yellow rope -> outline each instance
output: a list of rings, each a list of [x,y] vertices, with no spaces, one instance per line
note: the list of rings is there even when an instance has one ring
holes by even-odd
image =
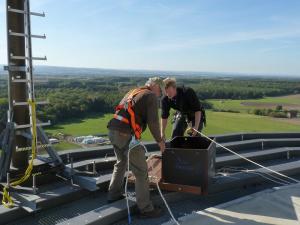
[[[36,157],[36,148],[37,144],[36,141],[37,137],[36,118],[36,106],[34,101],[30,100],[28,101],[30,108],[31,106],[32,120],[32,154],[30,162],[24,174],[20,179],[14,181],[9,185],[14,187],[21,184],[27,180],[30,176],[32,172],[33,168],[33,164],[34,160]],[[3,196],[2,203],[5,207],[9,208],[13,207],[14,204],[12,199],[8,191],[9,186],[7,184],[3,189]]]

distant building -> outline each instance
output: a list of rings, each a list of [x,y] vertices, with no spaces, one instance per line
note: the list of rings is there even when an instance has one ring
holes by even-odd
[[[94,137],[95,136],[90,135],[88,136],[82,136],[76,137],[74,138],[74,142],[78,143],[82,143],[85,139],[90,139]]]
[[[50,138],[49,141],[50,144],[58,144],[59,142],[59,140],[55,138]]]
[[[108,140],[102,137],[99,137],[90,135],[88,136],[82,136],[74,138],[74,142],[81,144],[99,144],[103,143],[107,141]]]
[[[95,144],[93,139],[88,138],[86,139],[85,139],[80,143],[85,144]]]

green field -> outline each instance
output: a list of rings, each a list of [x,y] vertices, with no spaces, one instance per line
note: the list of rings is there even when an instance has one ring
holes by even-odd
[[[217,112],[207,111],[207,120],[208,126],[203,130],[207,134],[218,134],[238,132],[245,132],[268,131],[278,132],[287,131],[299,131],[300,127],[296,125],[290,124],[283,121],[278,121],[272,118],[268,117],[257,116],[249,114],[239,113],[235,113]],[[62,124],[51,128],[46,130],[49,133],[53,135],[59,133],[68,134],[74,136],[97,134],[106,134],[107,130],[106,126],[108,121],[111,117],[110,113],[103,116],[87,118],[82,120],[71,123]],[[143,140],[148,141],[153,140],[150,133],[148,129],[143,135]],[[170,137],[171,129],[170,122],[168,127],[167,132],[168,137]]]
[[[208,112],[208,126],[204,131],[208,134],[218,134],[240,132],[261,132],[268,131],[273,132],[296,131],[300,131],[300,126],[292,124],[287,123],[283,121],[280,121],[270,117],[258,116],[250,114],[240,113],[211,112]]]
[[[108,122],[112,117],[112,114],[104,114],[106,115],[98,116],[93,116],[80,120],[76,120],[72,122],[67,122],[62,124],[56,125],[46,129],[46,132],[51,135],[54,135],[60,133],[73,136],[89,135],[102,134],[107,134],[108,131],[106,127]],[[143,139],[148,141],[152,140],[151,135],[148,129],[147,129],[145,133],[143,135]],[[167,135],[171,135],[171,123],[169,123],[167,130]]]
[[[289,122],[290,121],[279,120],[274,118],[254,115],[247,112],[253,108],[253,106],[247,106],[240,104],[243,102],[265,103],[284,104],[300,104],[299,95],[290,95],[292,96],[287,96],[271,98],[266,98],[255,100],[209,100],[216,109],[241,111],[241,113],[219,112],[207,111],[207,126],[203,132],[209,135],[216,134],[220,134],[240,132],[269,132],[300,131],[300,126]],[[84,119],[78,120],[72,120],[51,127],[46,130],[50,135],[54,135],[60,133],[73,136],[103,134],[107,134],[107,129],[106,127],[108,122],[112,116],[111,114],[105,114],[103,115],[98,115],[90,116]],[[61,150],[73,148],[77,148],[80,146],[64,142],[63,142],[55,146],[57,150]],[[151,141],[153,139],[148,128],[141,138],[145,141]],[[167,137],[170,138],[172,126],[169,120],[167,131]]]
[[[299,94],[297,95],[292,95],[277,97],[269,97],[261,99],[255,100],[253,101],[258,102],[272,103],[281,104],[300,104],[300,96]]]
[[[63,123],[53,126],[50,127],[46,129],[46,132],[51,134],[54,135],[58,133],[62,133],[68,135],[77,136],[86,135],[103,134],[107,134],[107,130],[106,126],[112,115],[108,114],[104,114],[106,115],[102,115],[96,116],[98,115],[91,116],[84,119],[77,119]]]
[[[287,108],[291,105],[298,107],[296,108],[300,107],[300,95],[288,95],[290,96],[272,97],[268,97],[260,99],[244,100],[219,100],[221,99],[215,100],[209,100],[210,103],[212,103],[215,109],[241,111],[239,112],[245,113],[252,109],[256,108],[255,104],[259,104],[256,106],[259,108],[271,108],[275,109],[277,104],[278,105],[282,105],[285,109],[286,106]],[[245,101],[247,103],[252,103],[255,105],[250,106],[244,105]]]
[[[212,104],[215,109],[224,110],[231,110],[238,111],[246,113],[247,111],[252,109],[254,107],[248,107],[241,104],[242,101],[243,103],[243,100],[209,100],[210,104],[211,102]]]

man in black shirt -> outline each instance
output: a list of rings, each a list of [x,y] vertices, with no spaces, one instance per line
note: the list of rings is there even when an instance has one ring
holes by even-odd
[[[179,136],[183,136],[186,129],[187,129],[188,123],[192,125],[195,130],[201,131],[206,121],[205,116],[205,112],[195,92],[192,88],[186,87],[176,87],[176,80],[171,78],[167,78],[164,80],[166,96],[164,96],[161,102],[162,113],[161,114],[161,135],[164,140],[165,138],[165,130],[167,126],[168,118],[170,114],[170,109],[172,108],[176,110],[173,121],[173,125],[172,138]],[[196,136],[197,132],[193,130],[190,136]]]

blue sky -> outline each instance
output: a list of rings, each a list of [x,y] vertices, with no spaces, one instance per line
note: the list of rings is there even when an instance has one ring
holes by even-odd
[[[170,70],[257,73],[300,75],[300,0],[294,0],[178,0],[146,0],[142,1],[138,0],[31,0],[32,10],[46,12],[47,18],[33,18],[33,34],[47,34],[47,40],[33,40],[34,56],[47,55],[48,61],[44,65],[124,69]],[[6,64],[5,0],[0,0],[0,64]]]

